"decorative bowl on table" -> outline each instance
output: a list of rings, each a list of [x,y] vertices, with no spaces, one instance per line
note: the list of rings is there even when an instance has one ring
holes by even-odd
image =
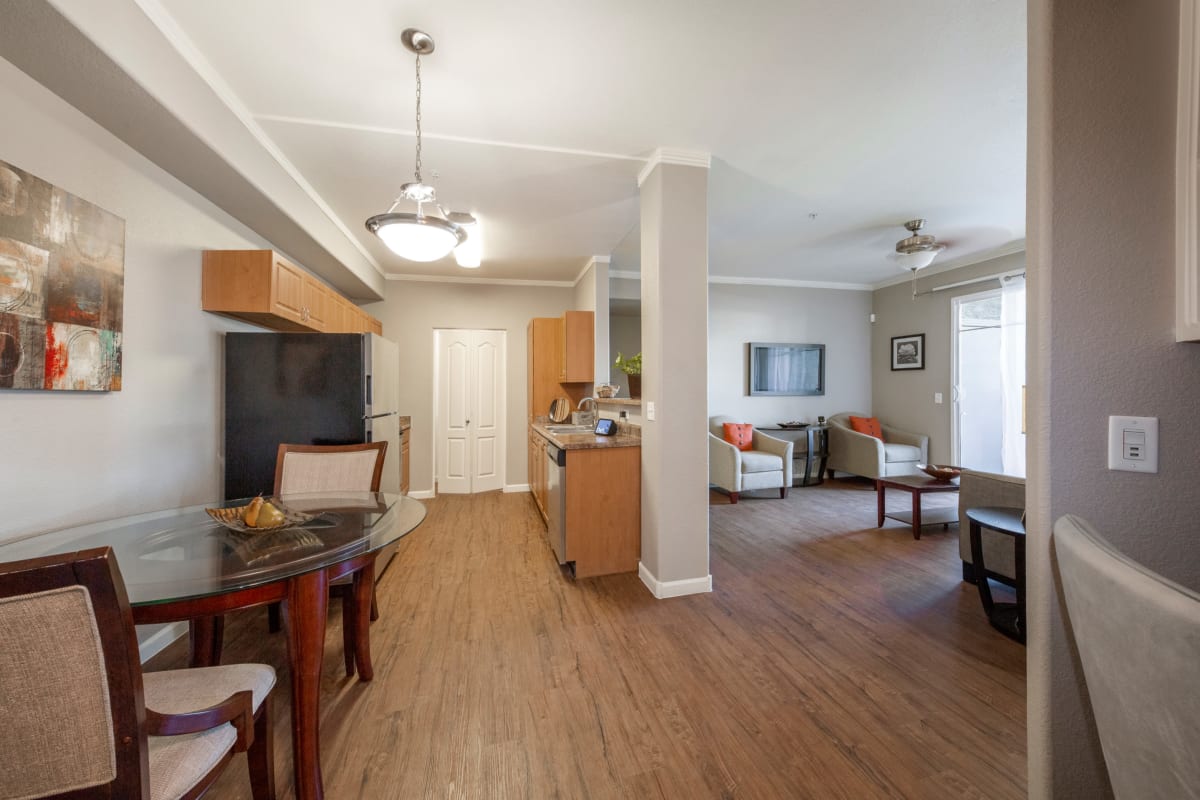
[[[790,421],[786,422],[778,422],[777,426],[783,429],[800,429],[808,427],[809,423],[798,421]]]
[[[917,468],[937,480],[948,482],[960,476],[961,472],[961,467],[946,465],[932,465],[916,464]]]
[[[265,498],[283,514],[283,522],[270,526],[248,526],[243,518],[248,505],[223,508],[209,508],[205,509],[209,516],[222,525],[234,531],[247,534],[256,534],[280,530],[305,523],[311,521],[315,516],[306,513],[289,509],[275,498]]]

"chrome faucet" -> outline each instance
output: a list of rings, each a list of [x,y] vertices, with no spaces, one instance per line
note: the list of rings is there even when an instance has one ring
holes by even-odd
[[[589,396],[581,399],[577,405],[577,409],[587,415],[588,422],[586,424],[591,425],[595,425],[598,416],[596,399]],[[591,403],[590,410],[586,411],[583,410],[586,403]]]

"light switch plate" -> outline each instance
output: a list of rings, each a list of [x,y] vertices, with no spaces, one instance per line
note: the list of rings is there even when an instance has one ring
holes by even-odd
[[[943,404],[943,393],[939,392],[934,392],[934,400],[935,404]]]
[[[655,403],[652,401],[647,401],[646,406],[646,417],[648,421],[654,421],[656,417],[656,412]]]
[[[1108,469],[1147,473],[1158,473],[1158,419],[1151,417],[1110,416],[1108,436]]]

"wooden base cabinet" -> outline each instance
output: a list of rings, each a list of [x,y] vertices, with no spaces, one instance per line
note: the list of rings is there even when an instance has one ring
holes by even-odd
[[[529,433],[529,461],[528,470],[531,495],[545,524],[548,520],[546,508],[548,485],[548,475],[546,461],[546,440],[531,429]]]
[[[566,560],[574,563],[574,573],[577,578],[638,571],[640,555],[640,447],[610,447],[606,448],[568,450],[566,460]]]

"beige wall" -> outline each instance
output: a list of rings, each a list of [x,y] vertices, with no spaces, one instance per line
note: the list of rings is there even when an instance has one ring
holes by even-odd
[[[815,421],[817,415],[829,416],[843,411],[868,410],[871,402],[870,337],[868,317],[871,306],[871,293],[858,291],[711,284],[709,291],[709,375],[707,397],[709,415],[727,414],[763,426],[791,420]],[[826,344],[826,395],[778,397],[750,396],[748,392],[748,342],[786,342]]]
[[[658,580],[688,592],[705,591],[710,583],[707,490],[707,442],[701,433],[706,428],[706,338],[708,301],[707,216],[707,168],[660,163],[645,178],[640,187],[641,266],[642,374],[643,407],[646,417],[642,430],[642,535],[641,566]],[[649,403],[657,405],[656,419],[650,420]]]
[[[951,402],[952,369],[951,358],[952,326],[952,298],[1001,286],[997,281],[921,295],[913,301],[911,280],[874,291],[872,305],[877,320],[871,327],[871,412],[886,422],[902,429],[927,434],[930,438],[930,459],[935,463],[954,463],[951,451],[952,407]],[[1025,269],[1024,252],[918,278],[917,293],[940,286],[990,275]],[[924,370],[892,372],[890,351],[891,337],[925,333],[926,363]],[[935,404],[934,393],[942,393],[943,404]]]
[[[0,135],[0,158],[118,215],[126,220],[123,367],[123,391],[110,393],[0,391],[0,436],[3,465],[0,469],[0,538],[134,513],[213,501],[222,494],[222,333],[247,327],[200,310],[201,250],[208,248],[259,248],[267,244],[9,64],[0,59],[0,108],[4,109]]]
[[[385,337],[400,344],[400,413],[412,415],[411,451],[411,492],[427,492],[433,490],[433,445],[434,329],[439,328],[494,329],[507,331],[506,450],[506,486],[527,485],[527,324],[533,317],[556,317],[573,307],[574,291],[570,288],[388,281],[384,302],[363,306],[382,321]]]
[[[1030,796],[1036,798],[1102,798],[1110,795],[1074,648],[1066,628],[1049,533],[1051,522],[1067,512],[1088,518],[1115,546],[1154,570],[1200,590],[1200,551],[1195,514],[1200,505],[1200,428],[1196,425],[1200,380],[1200,346],[1174,342],[1174,156],[1178,3],[1093,3],[1086,0],[1035,0],[1030,6],[1030,210],[1029,214],[1030,384],[1029,536],[1028,540],[1030,632],[1028,657]],[[1160,471],[1156,476],[1106,470],[1106,417],[1111,414],[1157,416],[1160,424]]]

